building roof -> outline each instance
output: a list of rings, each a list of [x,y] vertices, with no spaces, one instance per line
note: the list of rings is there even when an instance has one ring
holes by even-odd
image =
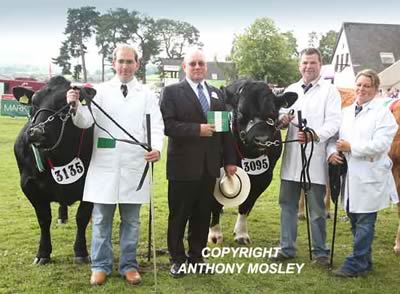
[[[400,25],[394,24],[384,24],[362,23],[344,22],[341,29],[339,36],[345,31],[351,59],[355,74],[364,69],[369,68],[374,70],[379,73],[392,64],[383,64],[380,53],[383,52],[393,53],[394,61],[400,60]],[[334,51],[335,53],[338,45],[338,40]]]

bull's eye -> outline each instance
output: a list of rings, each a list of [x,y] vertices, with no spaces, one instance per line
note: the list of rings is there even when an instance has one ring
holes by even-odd
[[[266,121],[267,124],[271,126],[273,126],[275,123],[273,119],[272,118],[268,118]]]

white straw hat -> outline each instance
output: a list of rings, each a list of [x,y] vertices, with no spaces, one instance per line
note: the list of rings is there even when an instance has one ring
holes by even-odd
[[[245,171],[241,168],[237,166],[237,170],[234,176],[229,176],[225,175],[224,168],[221,168],[220,174],[220,178],[217,178],[214,190],[214,196],[218,202],[226,207],[233,207],[237,206],[241,204],[245,201],[249,194],[251,185],[249,177]]]

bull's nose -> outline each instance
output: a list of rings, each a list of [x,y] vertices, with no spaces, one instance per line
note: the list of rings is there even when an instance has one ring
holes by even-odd
[[[261,144],[261,145],[265,144],[268,140],[269,137],[267,136],[258,136],[254,138],[254,142],[257,144]]]
[[[31,128],[28,133],[30,138],[33,139],[37,139],[42,136],[43,136],[44,132],[45,131],[41,128]]]

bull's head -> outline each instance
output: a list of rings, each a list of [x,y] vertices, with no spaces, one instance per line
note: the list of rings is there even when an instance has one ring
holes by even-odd
[[[63,136],[70,136],[70,130],[74,128],[69,118],[69,108],[66,101],[66,93],[71,87],[71,82],[60,76],[58,76],[51,79],[47,85],[39,91],[35,92],[29,89],[22,87],[15,87],[13,90],[14,97],[22,104],[27,105],[31,105],[32,109],[31,114],[30,124],[27,130],[28,141],[33,144],[38,148],[49,149],[62,139]],[[96,92],[93,88],[83,87],[79,89],[81,99],[93,98]]]
[[[279,137],[279,109],[282,107],[288,108],[297,100],[297,93],[288,92],[281,95],[277,96],[265,82],[245,80],[240,80],[226,87],[225,91],[227,99],[226,103],[231,107],[234,115],[233,130],[237,135],[244,146],[251,150],[257,150],[259,154],[263,152],[268,148],[281,142],[275,142]]]

